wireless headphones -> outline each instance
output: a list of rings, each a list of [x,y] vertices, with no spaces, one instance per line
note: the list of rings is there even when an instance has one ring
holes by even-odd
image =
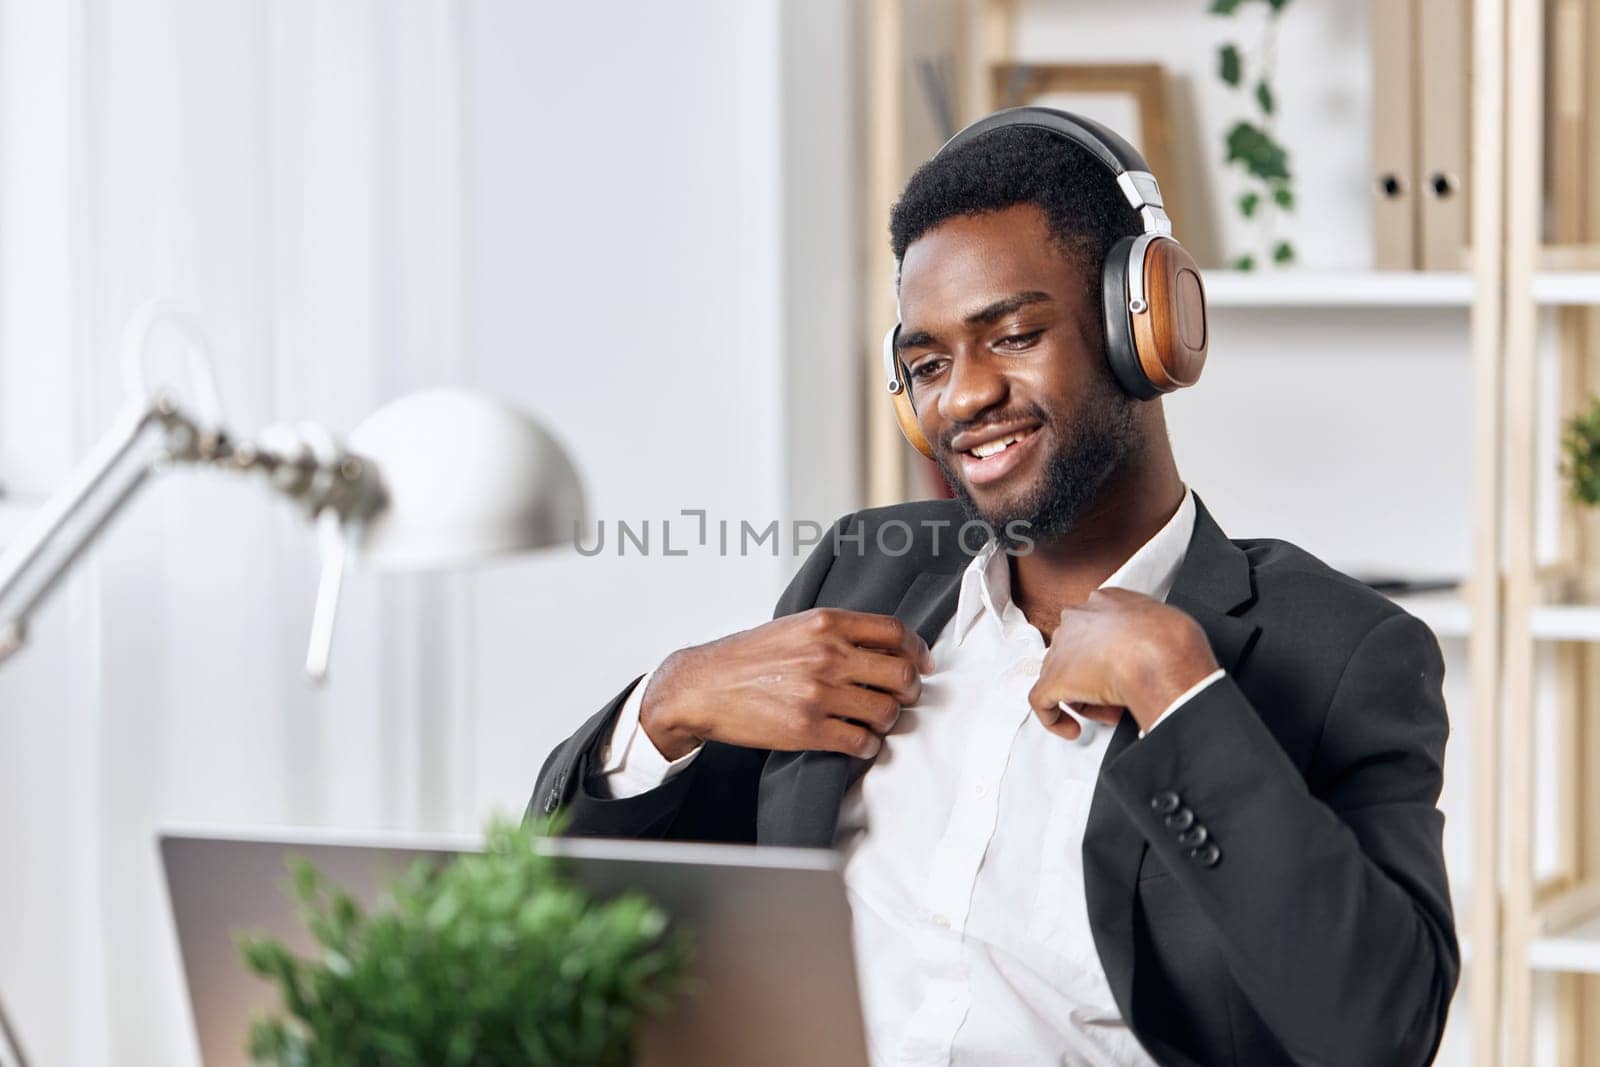
[[[1143,401],[1196,383],[1206,360],[1208,333],[1204,288],[1194,259],[1174,237],[1157,181],[1139,152],[1113,131],[1089,119],[1052,108],[1028,106],[1002,110],[973,123],[948,140],[934,159],[999,128],[1022,127],[1045,130],[1083,149],[1112,173],[1117,185],[1142,220],[1142,233],[1120,239],[1107,253],[1102,275],[1107,360],[1124,392]],[[884,336],[883,357],[888,389],[902,433],[921,454],[933,459],[933,450],[920,429],[910,389],[910,380],[896,350],[898,323]]]

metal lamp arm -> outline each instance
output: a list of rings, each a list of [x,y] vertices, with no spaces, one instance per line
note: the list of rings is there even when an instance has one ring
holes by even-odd
[[[344,531],[376,515],[385,503],[385,493],[375,466],[339,447],[330,433],[313,425],[268,429],[259,441],[234,444],[222,430],[200,425],[162,394],[130,404],[23,533],[0,554],[0,663],[25,643],[27,621],[158,466],[148,461],[132,470],[121,485],[92,512],[88,507],[139,445],[152,433],[161,433],[161,457],[171,462],[213,466],[240,472],[261,471],[273,487],[303,506],[319,525],[319,544],[323,563],[306,666],[308,674],[318,682],[325,676],[345,557]],[[35,573],[39,578],[14,609],[6,601]],[[65,548],[57,558],[43,562],[52,546]],[[83,525],[69,530],[76,518]]]
[[[200,432],[163,396],[128,404],[111,428],[72,473],[67,484],[44,505],[36,517],[0,555],[0,609],[39,563],[49,548],[62,537],[62,530],[80,514],[120,465],[155,427],[172,434]],[[136,471],[80,533],[70,539],[68,550],[45,570],[38,584],[19,606],[0,615],[0,663],[25,643],[27,620],[147,478],[152,468],[147,464]]]

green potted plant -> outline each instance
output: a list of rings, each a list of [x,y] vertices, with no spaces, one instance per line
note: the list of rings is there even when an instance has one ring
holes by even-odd
[[[631,1062],[636,1024],[643,1016],[664,1013],[682,986],[689,948],[686,934],[669,929],[668,916],[639,893],[598,901],[564,875],[559,861],[534,850],[534,838],[551,830],[548,824],[523,828],[498,819],[487,829],[484,853],[463,855],[442,866],[420,862],[392,885],[383,903],[369,914],[303,859],[292,866],[292,888],[320,952],[315,958],[298,958],[277,940],[249,936],[240,942],[246,965],[278,987],[284,1014],[257,1020],[248,1041],[255,1062],[287,1067],[334,1065],[611,1065]]]
[[[1586,567],[1568,582],[1566,588],[1554,591],[1558,599],[1586,602],[1600,600],[1600,397],[1590,396],[1587,409],[1578,411],[1564,422],[1561,443],[1561,473],[1567,480],[1570,500],[1579,507],[1579,519],[1586,558]]]

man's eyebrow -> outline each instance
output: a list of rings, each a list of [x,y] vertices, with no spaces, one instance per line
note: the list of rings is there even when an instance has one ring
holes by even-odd
[[[990,325],[1007,315],[1029,304],[1054,301],[1049,294],[1038,291],[1030,291],[1017,294],[995,302],[966,317],[964,321],[968,325]]]
[[[897,352],[902,352],[909,348],[924,347],[931,346],[935,341],[933,335],[927,331],[917,331],[909,333],[903,332],[896,333],[895,348]]]
[[[1041,291],[1027,291],[998,300],[970,314],[963,320],[966,325],[973,326],[991,325],[1005,316],[1031,304],[1053,302],[1054,297]],[[930,346],[936,342],[936,338],[926,330],[898,333],[895,346],[898,352],[909,348]]]

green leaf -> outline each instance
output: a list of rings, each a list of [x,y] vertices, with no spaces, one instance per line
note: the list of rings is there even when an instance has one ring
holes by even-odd
[[[1250,122],[1240,121],[1227,134],[1227,161],[1240,163],[1247,172],[1264,181],[1273,182],[1290,178],[1287,153],[1272,137]]]
[[[1291,245],[1286,241],[1282,241],[1277,244],[1273,251],[1273,259],[1275,263],[1282,264],[1287,264],[1293,262],[1294,258],[1294,252]]]
[[[1282,11],[1288,4],[1291,0],[1266,0],[1275,16]]]
[[[1264,114],[1269,116],[1275,113],[1275,99],[1269,84],[1263,79],[1257,86],[1255,91],[1256,99]]]
[[[1242,0],[1213,0],[1208,13],[1220,15],[1229,15],[1233,14]]]
[[[1252,271],[1255,267],[1255,260],[1253,256],[1246,254],[1238,257],[1233,261],[1231,265],[1234,270],[1243,271]]]
[[[1253,218],[1260,202],[1260,195],[1255,192],[1249,192],[1242,195],[1238,201],[1238,207],[1241,214],[1246,218]]]
[[[1287,185],[1278,184],[1273,190],[1272,195],[1275,203],[1284,210],[1293,210],[1295,202],[1293,192]]]
[[[1232,42],[1221,46],[1218,53],[1219,67],[1219,76],[1223,82],[1231,86],[1236,87],[1240,85],[1242,78],[1242,58],[1236,46]]]

